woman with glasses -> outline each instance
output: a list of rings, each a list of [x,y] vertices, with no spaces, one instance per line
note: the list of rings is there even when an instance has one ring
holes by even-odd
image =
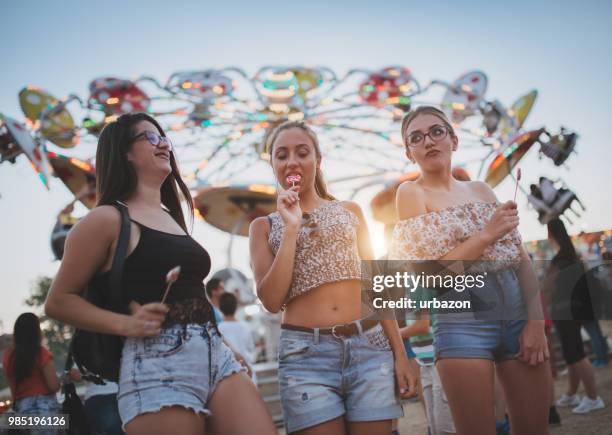
[[[416,385],[395,320],[362,319],[360,259],[373,259],[368,232],[361,209],[355,203],[338,201],[328,193],[321,171],[321,154],[316,134],[304,123],[289,121],[277,127],[270,135],[267,142],[272,168],[279,185],[276,213],[253,220],[250,229],[250,253],[259,297],[266,308],[273,313],[283,310],[279,351],[279,377],[281,401],[287,433],[312,434],[387,434],[391,432],[391,420],[404,415],[396,393],[395,380],[402,397],[414,393]]]
[[[96,159],[96,170],[98,205],[72,229],[66,241],[63,261],[51,287],[45,310],[48,315],[82,329],[126,337],[124,342],[119,380],[118,405],[123,425],[128,434],[198,434],[208,433],[241,434],[247,433],[268,434],[276,433],[270,416],[256,389],[218,332],[211,307],[205,295],[203,280],[210,271],[211,261],[208,252],[189,235],[182,206],[186,207],[193,220],[193,203],[188,188],[181,179],[171,144],[158,122],[147,114],[125,114],[105,127],[99,138]],[[107,289],[120,229],[121,215],[113,205],[127,206],[131,220],[131,232],[121,280],[123,307],[129,315],[101,309],[84,300],[79,293],[89,283],[95,281]],[[161,303],[166,289],[166,274],[177,265],[182,269],[166,299],[167,303]],[[213,415],[205,423],[205,415]]]
[[[494,396],[494,369],[503,385],[510,416],[510,426],[513,434],[548,434],[549,366],[544,363],[548,356],[540,300],[536,293],[537,281],[517,230],[519,220],[516,205],[512,200],[500,205],[492,190],[483,182],[462,182],[451,177],[452,155],[458,148],[458,138],[443,112],[433,107],[425,106],[412,111],[404,118],[401,131],[408,159],[419,166],[422,175],[415,182],[406,182],[399,187],[396,200],[399,218],[394,231],[389,258],[395,260],[444,260],[472,268],[472,273],[479,272],[484,284],[461,293],[452,290],[445,296],[469,298],[472,308],[470,312],[452,313],[437,311],[434,320],[434,344],[436,367],[447,395],[458,434],[482,435],[495,433]]]

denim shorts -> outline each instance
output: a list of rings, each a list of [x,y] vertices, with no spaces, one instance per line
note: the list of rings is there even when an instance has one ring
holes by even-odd
[[[346,421],[374,421],[398,418],[403,416],[403,411],[398,399],[395,386],[394,359],[389,343],[380,324],[358,335],[336,338],[331,335],[281,329],[279,352],[279,379],[281,400],[287,433],[298,431],[345,415]]]
[[[197,324],[177,325],[163,329],[159,335],[152,337],[127,338],[124,344],[121,363],[118,398],[119,413],[124,427],[127,423],[137,416],[145,413],[156,412],[164,407],[179,406],[207,415],[211,414],[206,406],[219,382],[226,377],[243,370],[212,324],[202,325]]]
[[[463,291],[463,295],[471,301],[472,310],[468,313],[446,314],[437,314],[434,330],[434,346],[436,361],[441,358],[472,358],[499,361],[514,359],[520,350],[519,338],[526,323],[526,311],[521,288],[515,270],[510,268],[493,272],[489,271],[484,279],[484,286]]]
[[[31,396],[16,400],[13,405],[14,412],[26,414],[49,415],[56,415],[59,411],[59,405],[55,394],[50,394],[46,395],[41,395]],[[58,430],[52,429],[41,429],[42,430],[31,431],[38,435],[54,435],[58,433]]]

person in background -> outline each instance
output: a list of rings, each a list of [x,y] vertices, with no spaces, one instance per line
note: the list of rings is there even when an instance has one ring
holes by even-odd
[[[35,314],[27,312],[20,315],[15,322],[13,335],[14,345],[4,353],[3,365],[9,385],[13,402],[13,410],[18,413],[44,415],[57,414],[60,409],[55,394],[60,390],[60,383],[54,368],[53,357],[50,351],[42,345],[42,338],[39,319]],[[36,434],[47,435],[56,434],[57,430],[39,430]]]
[[[124,435],[117,402],[118,384],[108,380],[104,379],[105,385],[99,385],[83,379],[78,368],[74,367],[69,372],[70,379],[75,382],[83,382],[86,387],[84,398],[84,405],[88,423],[93,434],[100,435]]]
[[[585,414],[605,407],[603,400],[597,394],[593,367],[585,353],[580,331],[582,323],[586,320],[593,320],[593,308],[586,284],[584,267],[579,258],[563,223],[560,219],[554,219],[548,223],[548,236],[551,243],[558,251],[552,260],[545,282],[545,288],[551,292],[551,314],[554,320],[554,324],[560,338],[564,358],[568,366],[569,374],[569,382],[567,391],[555,402],[558,407],[573,407],[572,412],[578,414]],[[582,399],[577,395],[578,386],[582,382],[587,393]]]
[[[434,363],[435,356],[434,349],[434,336],[431,328],[435,320],[433,310],[430,314],[425,310],[419,310],[416,314],[417,318],[413,323],[400,329],[402,339],[408,339],[419,367],[419,381],[429,429],[430,435],[440,435],[455,434],[456,430],[446,395],[442,386],[440,378]],[[429,291],[420,288],[422,294]],[[421,296],[427,299],[430,296]]]
[[[206,293],[212,305],[215,317],[217,324],[223,321],[223,316],[220,310],[220,298],[224,291],[224,282],[216,278],[212,278],[207,282],[206,287]]]
[[[234,294],[230,293],[223,293],[219,299],[219,306],[223,316],[223,322],[219,324],[219,329],[223,336],[235,350],[241,354],[246,360],[249,365],[253,365],[255,350],[255,343],[248,323],[236,319],[236,313],[238,305],[238,300]],[[257,383],[255,371],[252,374],[253,383]]]

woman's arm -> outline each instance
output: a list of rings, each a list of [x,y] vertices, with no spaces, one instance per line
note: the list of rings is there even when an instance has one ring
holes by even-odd
[[[56,393],[60,388],[60,383],[56,373],[54,365],[53,360],[50,360],[44,365],[42,370],[45,383],[48,388],[52,393]]]
[[[528,319],[533,320],[542,320],[544,319],[540,295],[540,286],[529,256],[521,244],[519,247],[521,260],[517,273],[523,296],[527,310]]]
[[[254,273],[257,294],[265,308],[272,313],[280,311],[289,290],[293,272],[298,229],[285,227],[277,254],[273,254],[268,242],[269,224],[266,217],[261,217],[256,219],[251,223],[249,231],[249,241],[251,264]]]
[[[120,214],[113,206],[101,206],[93,210],[71,230],[66,240],[64,255],[60,268],[51,286],[45,305],[45,314],[81,329],[123,336],[144,336],[157,334],[168,308],[162,304],[146,304],[131,316],[117,313],[97,307],[84,299],[80,294],[97,271],[101,269],[109,257],[114,255],[112,249],[119,233],[120,221]]]
[[[540,296],[538,279],[533,269],[530,259],[523,246],[519,246],[521,256],[521,260],[517,274],[523,297],[527,311],[527,321],[520,338],[521,349],[518,358],[522,361],[531,365],[535,365],[546,361],[549,357],[549,353],[544,330],[544,316]]]

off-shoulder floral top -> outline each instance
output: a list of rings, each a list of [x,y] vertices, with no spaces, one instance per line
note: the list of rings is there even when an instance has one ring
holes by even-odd
[[[427,213],[397,222],[394,229],[389,254],[389,260],[433,260],[441,258],[460,244],[478,232],[483,230],[500,204],[496,202],[474,202],[448,207],[441,210]],[[515,229],[486,248],[479,260],[487,263],[486,269],[494,270],[517,265],[520,259],[520,252],[519,247],[522,242],[519,232]]]

